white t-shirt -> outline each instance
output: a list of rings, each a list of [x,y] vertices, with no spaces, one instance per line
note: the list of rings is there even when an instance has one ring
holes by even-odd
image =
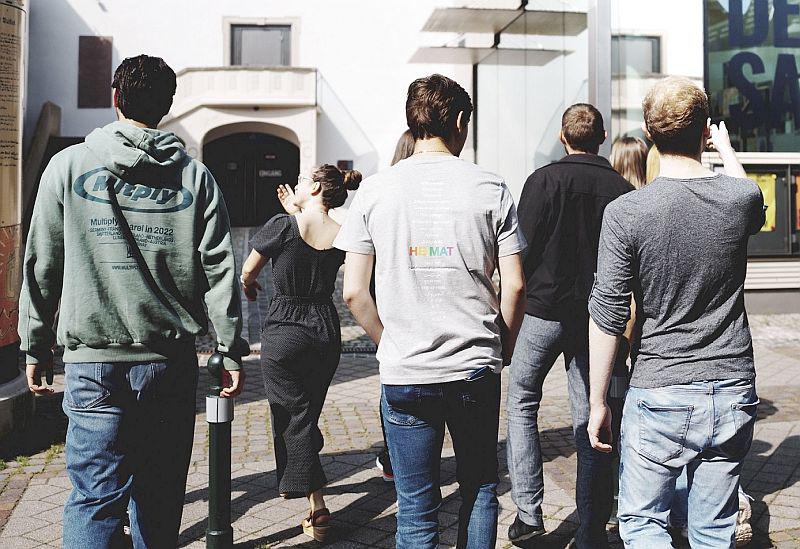
[[[377,353],[382,383],[390,385],[427,384],[463,380],[477,369],[488,366],[498,373],[502,367],[499,321],[499,298],[491,279],[497,265],[497,258],[522,252],[526,241],[519,230],[514,202],[502,178],[471,163],[449,155],[417,154],[365,180],[356,195],[333,246],[345,251],[376,256],[376,292],[378,312],[385,328]]]

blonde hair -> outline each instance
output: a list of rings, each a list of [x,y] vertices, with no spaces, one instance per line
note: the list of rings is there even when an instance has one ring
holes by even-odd
[[[660,168],[660,155],[657,147],[653,145],[647,155],[646,183],[649,183],[659,176]]]
[[[703,148],[702,138],[709,115],[709,102],[706,93],[691,80],[685,77],[672,76],[664,79],[653,85],[646,95],[642,104],[645,123],[651,138],[661,154],[685,156],[696,156]]]
[[[636,188],[640,188],[647,183],[646,174],[647,144],[641,139],[636,137],[623,137],[617,139],[613,144],[610,159],[613,168]]]

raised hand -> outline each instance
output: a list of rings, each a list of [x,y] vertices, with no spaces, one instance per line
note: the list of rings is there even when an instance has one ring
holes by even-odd
[[[719,125],[713,124],[708,119],[708,125],[710,132],[710,136],[708,140],[708,146],[717,150],[721,154],[730,152],[734,152],[730,140],[729,134],[724,121],[720,121]]]
[[[295,205],[294,200],[295,197],[293,188],[287,184],[280,184],[277,188],[277,195],[280,202],[287,214],[292,215],[297,213],[301,210]]]

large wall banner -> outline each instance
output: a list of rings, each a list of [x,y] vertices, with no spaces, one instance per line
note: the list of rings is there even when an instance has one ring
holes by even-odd
[[[0,0],[0,349],[18,341],[17,329],[19,288],[21,267],[20,246],[21,209],[20,198],[22,175],[22,120],[24,99],[25,53],[25,16],[23,0]]]
[[[799,79],[800,55],[800,2],[796,0],[703,0],[705,7],[705,84],[710,97],[713,119],[726,119],[736,150],[751,152],[800,152],[800,85]]]

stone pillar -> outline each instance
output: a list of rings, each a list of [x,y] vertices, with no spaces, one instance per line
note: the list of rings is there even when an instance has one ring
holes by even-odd
[[[13,428],[23,423],[30,414],[32,399],[25,380],[18,367],[19,336],[17,332],[18,318],[18,303],[22,262],[21,241],[22,142],[27,22],[24,0],[4,0],[0,5],[0,438]]]

